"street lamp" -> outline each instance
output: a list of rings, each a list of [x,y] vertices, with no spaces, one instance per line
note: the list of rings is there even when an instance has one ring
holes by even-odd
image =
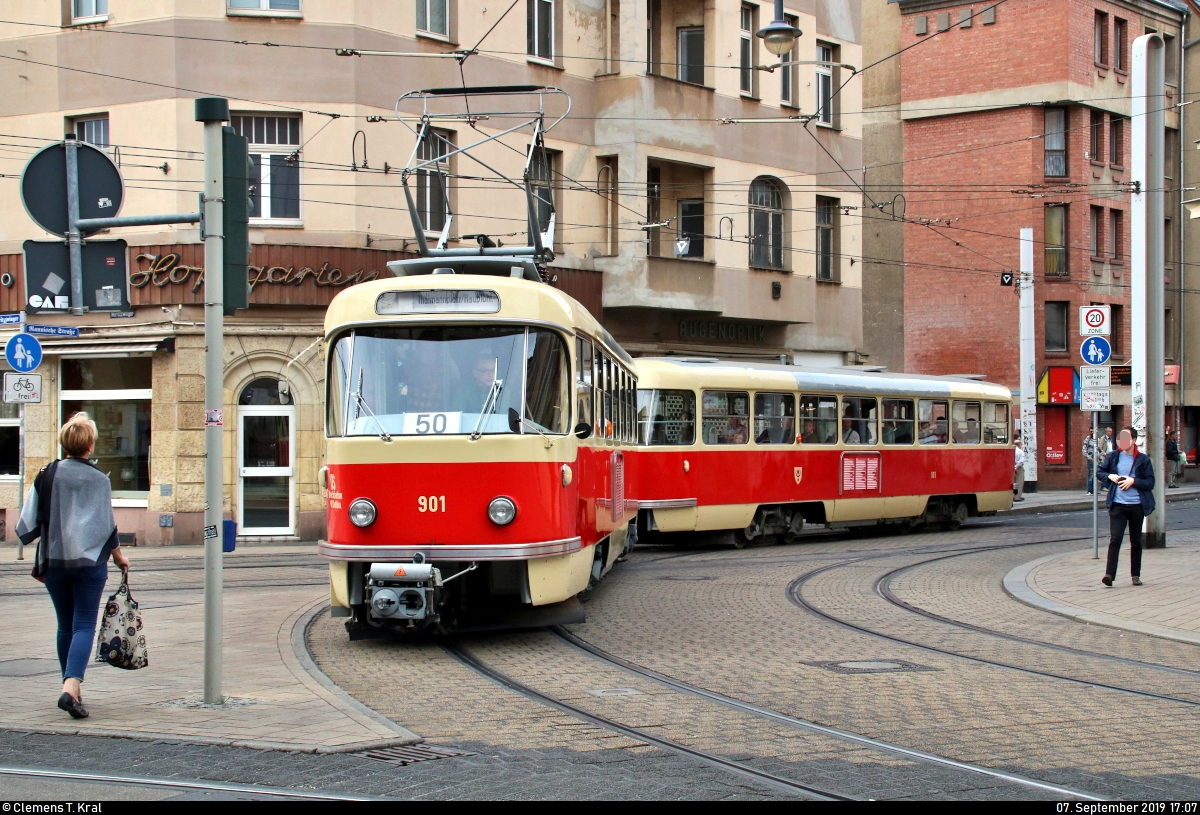
[[[783,8],[783,0],[775,0],[775,18],[770,24],[756,32],[756,36],[762,39],[767,50],[776,55],[780,56],[792,50],[796,39],[802,35],[802,31],[788,23],[785,18]]]

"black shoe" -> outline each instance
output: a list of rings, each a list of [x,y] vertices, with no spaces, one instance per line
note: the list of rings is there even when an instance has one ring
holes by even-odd
[[[1113,577],[1107,574],[1102,578],[1102,582],[1105,586],[1110,587],[1113,585]]]
[[[83,719],[88,717],[89,713],[80,700],[75,699],[71,694],[64,692],[60,697],[57,704],[59,708],[69,713],[72,718],[79,719]]]

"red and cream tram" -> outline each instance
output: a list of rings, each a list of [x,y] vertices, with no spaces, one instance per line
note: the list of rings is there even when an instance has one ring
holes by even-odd
[[[908,529],[923,523],[940,523],[954,529],[965,518],[1011,507],[1013,459],[1009,412],[1012,393],[1005,387],[958,377],[935,377],[682,358],[637,359],[639,447],[637,458],[639,537],[656,533],[732,530],[736,546],[766,536],[796,537],[806,523],[836,528],[898,522]]]
[[[328,358],[326,495],[328,540],[320,543],[318,552],[330,560],[332,614],[349,618],[350,634],[377,629],[458,630],[581,620],[575,596],[605,574],[624,550],[634,506],[627,499],[626,457],[636,449],[636,384],[632,360],[577,301],[540,281],[536,264],[527,257],[426,258],[390,264],[399,277],[360,284],[339,294],[329,307],[325,324]]]

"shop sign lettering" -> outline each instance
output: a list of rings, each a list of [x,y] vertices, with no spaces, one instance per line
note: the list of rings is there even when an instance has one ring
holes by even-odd
[[[342,287],[377,279],[379,272],[360,269],[353,272],[346,272],[325,262],[317,269],[307,265],[297,270],[294,266],[248,266],[251,291],[260,284],[277,285],[301,285],[309,278],[316,287]],[[171,285],[190,285],[191,292],[197,292],[203,284],[204,267],[181,264],[177,252],[160,255],[142,253],[137,256],[136,262],[149,261],[149,267],[131,271],[129,277],[130,287],[139,289],[150,285],[161,288]]]
[[[747,323],[720,321],[708,321],[680,320],[678,326],[678,334],[681,339],[697,338],[711,340],[722,340],[740,342],[762,343],[766,342],[766,326]]]

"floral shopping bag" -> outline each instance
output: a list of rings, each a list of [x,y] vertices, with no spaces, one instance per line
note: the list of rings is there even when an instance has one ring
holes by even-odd
[[[137,601],[132,598],[128,585],[128,571],[124,571],[121,583],[117,590],[109,599],[105,607],[103,619],[98,636],[95,661],[106,663],[115,667],[130,670],[146,667],[148,662],[143,625]]]

